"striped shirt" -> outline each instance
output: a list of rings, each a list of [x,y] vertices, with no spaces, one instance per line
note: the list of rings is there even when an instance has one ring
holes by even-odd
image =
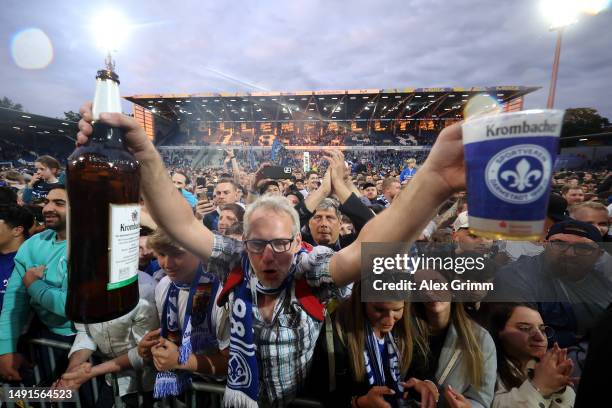
[[[289,404],[306,380],[316,343],[322,324],[309,316],[296,299],[294,285],[290,285],[287,290],[280,294],[274,309],[272,322],[265,322],[256,306],[257,302],[253,302],[253,323],[256,346],[260,382],[259,397],[260,406],[280,407]],[[309,253],[296,254],[294,261],[297,265],[295,274],[296,278],[304,277],[319,300],[324,304],[332,298],[340,296],[340,291],[335,285],[329,272],[329,263],[334,252],[327,247],[319,246]],[[224,280],[232,269],[238,265],[245,251],[242,242],[216,234],[207,270]],[[234,295],[230,294],[229,301],[233,303]]]

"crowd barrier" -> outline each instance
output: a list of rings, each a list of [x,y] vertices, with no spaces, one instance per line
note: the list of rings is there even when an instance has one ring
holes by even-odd
[[[155,403],[154,408],[189,408],[198,406],[197,402],[203,394],[207,394],[209,399],[207,406],[223,408],[222,397],[225,389],[225,385],[203,381],[194,381],[191,387],[182,398],[165,398]],[[53,371],[57,365],[52,349],[67,350],[71,349],[71,344],[44,338],[35,338],[28,341],[29,360],[34,363],[33,371],[35,383],[40,383],[41,377],[39,363],[35,359],[37,354],[35,348],[46,349],[50,367]],[[290,407],[298,408],[318,408],[323,406],[318,401],[304,398],[296,398]],[[124,408],[125,406],[119,395],[116,375],[112,375],[112,383],[114,399],[116,408]],[[32,405],[27,399],[20,402],[0,403],[0,407],[15,408],[25,408]],[[76,404],[41,402],[35,406],[43,408],[59,408],[72,406]],[[103,377],[92,378],[92,384],[94,400],[98,399],[99,382],[104,381]],[[76,403],[77,408],[85,407],[77,394]],[[5,383],[1,383],[2,390],[6,396],[9,385]],[[142,405],[142,397],[139,395],[139,405]],[[93,364],[92,359],[88,360]]]

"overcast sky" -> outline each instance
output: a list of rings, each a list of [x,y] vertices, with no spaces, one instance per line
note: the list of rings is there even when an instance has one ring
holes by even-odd
[[[502,85],[539,86],[543,89],[526,97],[526,107],[545,107],[557,33],[548,30],[548,23],[541,14],[537,0],[460,0],[240,1],[167,0],[93,1],[60,0],[52,1],[3,0],[0,16],[0,94],[22,104],[28,112],[60,117],[67,110],[77,110],[83,101],[93,98],[95,70],[102,68],[104,55],[96,46],[91,29],[92,18],[102,9],[111,7],[122,12],[134,27],[116,54],[117,72],[121,76],[121,94],[273,91],[373,88],[497,86]],[[563,38],[556,107],[593,107],[612,120],[612,12],[608,10],[596,16],[582,15],[577,23],[567,28]],[[53,48],[53,58],[45,68],[22,69],[15,59],[44,55],[44,48],[20,49],[19,33],[30,28],[40,29],[47,35]]]

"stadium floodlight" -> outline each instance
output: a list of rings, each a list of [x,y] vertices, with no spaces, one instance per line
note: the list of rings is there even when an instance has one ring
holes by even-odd
[[[566,27],[577,22],[578,16],[583,13],[595,15],[607,8],[609,4],[610,0],[541,0],[540,7],[542,12],[551,23],[550,30],[557,31],[557,39],[552,70],[551,80],[547,104],[547,108],[552,109],[554,105],[561,47],[563,32]]]
[[[121,44],[129,34],[130,28],[129,22],[121,13],[116,10],[110,9],[105,9],[94,18],[91,26],[98,46],[106,53],[116,52]]]
[[[553,30],[560,29],[576,22],[580,9],[580,2],[576,0],[542,0],[540,4],[541,9],[544,15],[551,23],[550,29]]]

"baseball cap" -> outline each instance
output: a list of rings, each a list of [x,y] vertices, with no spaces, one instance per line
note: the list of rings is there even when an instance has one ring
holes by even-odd
[[[367,182],[363,184],[361,188],[364,189],[368,188],[369,187],[376,187],[375,184],[368,182]]]
[[[598,229],[590,224],[572,219],[568,219],[568,220],[553,224],[549,230],[547,235],[547,239],[553,235],[558,234],[569,234],[584,237],[596,242],[602,242],[602,236]]]
[[[457,231],[464,228],[468,228],[469,226],[468,219],[468,211],[464,211],[458,215],[456,219],[453,223],[453,231]]]

